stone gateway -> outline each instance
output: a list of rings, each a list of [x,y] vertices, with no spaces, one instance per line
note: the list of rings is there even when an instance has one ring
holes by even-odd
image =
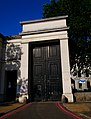
[[[6,71],[7,73],[11,71],[17,72],[18,73],[14,75],[18,78],[14,81],[17,82],[16,87],[17,91],[15,93],[21,97],[27,98],[31,101],[60,101],[64,95],[68,100],[69,102],[73,102],[73,96],[71,87],[70,70],[69,57],[68,40],[68,36],[67,32],[68,28],[66,24],[66,20],[67,16],[62,16],[60,17],[56,17],[44,19],[28,21],[20,22],[20,23],[22,27],[22,31],[19,35],[21,36],[21,38],[9,40],[6,42],[8,42],[7,46],[8,48],[10,44],[12,44],[17,47],[19,51],[19,47],[20,49],[20,57],[18,57],[17,53],[19,53],[18,51],[15,52],[15,56],[17,55],[18,60],[12,60],[14,61],[7,60],[7,61],[4,65],[4,70],[3,75]]]

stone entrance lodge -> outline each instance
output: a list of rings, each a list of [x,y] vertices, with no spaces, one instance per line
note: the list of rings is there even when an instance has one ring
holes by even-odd
[[[0,62],[0,92],[0,101],[9,100],[9,101],[14,100],[18,97],[20,97],[25,98],[25,97],[31,101],[60,101],[63,95],[67,98],[69,102],[73,102],[73,96],[71,87],[70,70],[69,56],[68,41],[68,36],[67,32],[68,28],[66,24],[66,20],[67,16],[60,16],[62,17],[57,17],[45,19],[36,20],[20,22],[20,23],[22,27],[22,31],[18,36],[12,37],[5,43],[4,44],[0,50],[2,56],[0,56],[2,60],[2,62]],[[1,44],[3,43],[2,41]]]

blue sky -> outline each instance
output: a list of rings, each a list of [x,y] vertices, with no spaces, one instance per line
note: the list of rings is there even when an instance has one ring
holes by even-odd
[[[38,19],[42,18],[43,6],[43,4],[50,3],[50,0],[0,0],[0,33],[1,33],[5,36],[17,35],[18,34],[22,31],[21,26],[19,22],[24,21]]]

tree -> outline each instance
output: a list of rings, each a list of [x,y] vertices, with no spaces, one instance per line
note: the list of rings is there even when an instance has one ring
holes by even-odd
[[[68,35],[73,36],[76,38],[81,37],[83,38],[88,35],[89,37],[91,30],[91,0],[82,0],[84,1],[80,0],[51,0],[50,4],[45,4],[43,7],[43,17],[45,18],[57,16],[67,15],[69,16],[68,19],[67,23],[69,27],[70,25],[70,32],[69,32],[70,34]]]
[[[70,28],[68,32],[69,38],[69,47],[70,53],[71,69],[76,62],[75,59],[77,57],[81,59],[80,61],[84,62],[84,61],[88,55],[90,59],[91,58],[91,54],[89,53],[87,52],[89,52],[91,48],[90,43],[91,45],[91,0],[82,0],[84,1],[80,0],[51,0],[50,4],[45,4],[43,7],[43,18],[46,18],[58,16],[68,15],[67,24],[67,25],[71,27]],[[89,43],[88,41],[89,38]]]

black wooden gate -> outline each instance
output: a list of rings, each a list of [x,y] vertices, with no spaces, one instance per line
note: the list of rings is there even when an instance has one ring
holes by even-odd
[[[31,90],[34,102],[35,101],[55,100],[53,101],[58,100],[60,100],[61,99],[62,89],[61,77],[60,62],[60,52],[59,43],[52,43],[52,45],[45,44],[37,45],[39,44],[33,45],[32,50],[33,57],[32,61],[33,65],[32,64],[33,69],[33,73],[32,71],[33,76],[32,77],[33,79],[31,83],[32,85],[29,87],[33,88]]]

